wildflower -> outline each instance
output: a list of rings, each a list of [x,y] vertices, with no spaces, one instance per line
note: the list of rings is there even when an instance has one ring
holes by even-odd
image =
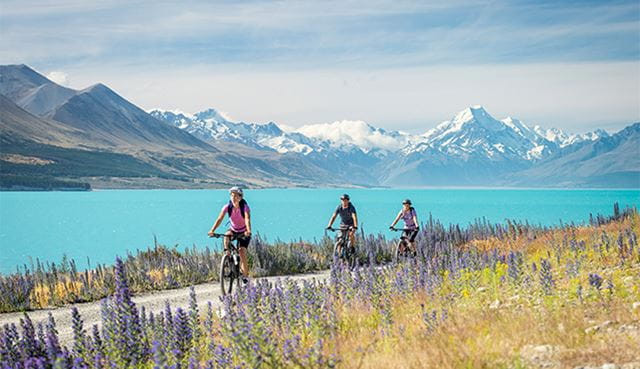
[[[542,259],[541,263],[540,274],[540,282],[543,288],[544,294],[549,295],[553,293],[553,289],[555,285],[551,269],[551,265],[548,260]]]
[[[598,290],[600,290],[603,280],[603,278],[599,275],[595,273],[590,273],[589,276],[589,283],[590,285]]]

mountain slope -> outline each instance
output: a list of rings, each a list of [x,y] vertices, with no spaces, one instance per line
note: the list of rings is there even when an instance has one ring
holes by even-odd
[[[79,92],[48,115],[53,119],[82,130],[93,137],[97,143],[107,146],[126,146],[158,150],[166,149],[171,150],[194,150],[198,149],[215,150],[209,145],[181,130],[163,123],[152,117],[102,84],[97,84]]]
[[[59,122],[34,116],[20,107],[0,93],[0,128],[2,135],[20,138],[46,144],[70,147],[84,146],[87,142],[87,135],[82,131]]]
[[[506,176],[507,183],[518,185],[585,187],[621,187],[640,188],[640,123],[636,123],[611,136],[607,135],[592,142],[583,142],[566,147],[556,155],[530,169]]]
[[[9,65],[7,66],[0,66],[0,93],[16,103],[17,105],[34,114],[40,116],[47,114],[76,94],[75,90],[60,86],[44,77],[25,65]]]
[[[308,186],[320,183],[344,183],[334,179],[331,173],[310,163],[301,163],[295,158],[280,155],[274,151],[267,153],[245,147],[235,148],[215,140],[208,144],[189,133],[154,118],[104,85],[98,84],[75,93],[44,116],[39,117],[15,105],[16,101],[6,97],[0,98],[3,137],[59,147],[78,148],[93,151],[122,153],[151,166],[165,178],[179,178],[178,182],[170,183],[162,179],[160,186],[175,187],[216,187],[237,184],[256,187],[301,185]],[[53,83],[25,66],[3,66],[2,71],[3,82],[0,87],[18,101],[35,89]],[[107,179],[88,178],[89,181],[99,181],[101,187],[120,186],[138,186],[140,179],[117,179],[117,183]],[[12,146],[5,144],[0,153],[4,155],[20,155],[10,151]],[[88,168],[96,156],[84,155]],[[143,186],[157,187],[150,178]],[[17,158],[18,162],[44,160]],[[59,171],[51,175],[67,175]],[[113,172],[105,171],[105,176],[111,176]]]

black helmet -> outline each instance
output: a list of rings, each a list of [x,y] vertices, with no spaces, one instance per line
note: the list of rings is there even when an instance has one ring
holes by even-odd
[[[339,198],[342,200],[347,199],[345,200],[350,200],[350,198],[348,194],[344,194]]]
[[[403,200],[402,204],[404,205],[405,204],[412,205],[412,203],[410,199],[407,199]]]

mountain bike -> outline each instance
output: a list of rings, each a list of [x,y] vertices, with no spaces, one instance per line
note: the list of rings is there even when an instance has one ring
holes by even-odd
[[[232,292],[234,283],[239,285],[242,275],[240,268],[240,264],[239,245],[240,239],[244,238],[244,236],[238,236],[235,240],[231,240],[228,244],[228,252],[223,252],[220,265],[220,273],[219,275],[221,288],[223,296]],[[209,237],[217,238],[228,237],[228,235],[215,233]]]
[[[394,257],[396,262],[401,262],[411,258],[416,258],[416,251],[410,249],[409,245],[410,241],[410,236],[411,232],[417,231],[417,229],[410,229],[404,228],[400,229],[391,227],[390,230],[398,232],[403,232],[398,243],[397,243]]]
[[[339,229],[335,229],[331,227],[328,227],[327,230],[338,233],[334,245],[334,257],[336,257],[340,260],[346,263],[350,269],[355,268],[356,264],[356,252],[354,244],[353,246],[349,236],[349,232],[355,228],[350,226],[348,227],[340,227]]]

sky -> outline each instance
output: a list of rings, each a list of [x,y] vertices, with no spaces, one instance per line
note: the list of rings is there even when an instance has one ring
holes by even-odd
[[[145,110],[157,108],[192,113],[213,107],[237,121],[265,123],[271,121],[291,127],[346,120],[361,120],[380,128],[422,133],[471,105],[482,105],[495,118],[515,117],[530,125],[561,128],[576,133],[602,128],[613,132],[640,120],[640,3],[636,1],[399,1],[180,1],[51,1],[1,0],[0,5],[0,64],[25,64],[63,85],[80,90],[100,81]]]

